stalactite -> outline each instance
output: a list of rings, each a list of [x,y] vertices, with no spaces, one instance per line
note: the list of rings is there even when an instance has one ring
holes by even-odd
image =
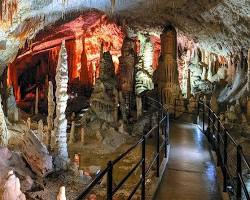
[[[18,0],[2,0],[0,4],[0,22],[10,22],[12,25],[13,20],[13,16],[16,14],[18,5]]]

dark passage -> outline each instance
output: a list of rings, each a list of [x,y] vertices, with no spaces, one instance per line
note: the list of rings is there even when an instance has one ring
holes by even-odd
[[[168,167],[163,178],[157,194],[155,200],[217,200],[221,199],[220,194],[218,188],[216,177],[216,167],[211,157],[211,153],[209,149],[208,143],[205,136],[196,126],[187,124],[174,124],[173,122],[170,132],[170,143],[171,147],[169,160]]]

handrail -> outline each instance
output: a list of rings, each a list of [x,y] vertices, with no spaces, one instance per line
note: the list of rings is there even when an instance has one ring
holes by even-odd
[[[237,200],[241,200],[242,196],[242,192],[243,192],[247,200],[250,200],[249,193],[247,189],[246,184],[242,177],[242,160],[246,165],[246,166],[250,171],[250,166],[243,151],[241,146],[237,143],[233,137],[225,127],[218,116],[211,108],[207,102],[199,101],[198,104],[198,110],[199,108],[198,115],[201,108],[202,114],[203,131],[208,137],[209,141],[215,149],[217,157],[217,165],[221,167],[223,174],[223,188],[224,192],[226,192],[229,184],[235,189],[236,193],[235,195]],[[228,164],[228,145],[233,143],[233,146],[236,150],[237,160],[235,168],[236,170],[236,177],[230,174]],[[205,132],[205,120],[206,110],[208,110],[207,120],[208,124],[207,130]],[[237,183],[236,188],[233,183],[229,183],[229,179],[234,179],[237,178]]]
[[[221,167],[223,174],[223,191],[226,192],[229,184],[232,184],[233,181],[229,182],[229,179],[237,179],[237,184],[235,188],[234,185],[231,185],[237,193],[235,195],[237,200],[240,200],[242,196],[242,192],[243,192],[247,200],[250,200],[249,192],[248,192],[245,181],[242,177],[242,161],[244,162],[247,169],[250,170],[250,165],[243,151],[241,146],[237,143],[233,137],[225,127],[216,113],[212,110],[207,101],[195,100],[189,102],[197,102],[197,113],[184,112],[175,108],[182,106],[177,104],[177,102],[182,101],[189,101],[186,99],[175,99],[174,106],[174,118],[176,112],[179,112],[191,114],[196,114],[198,117],[202,112],[202,130],[207,136],[209,142],[216,151],[217,159],[217,165]],[[237,159],[236,166],[233,167],[236,169],[236,176],[234,176],[230,173],[230,169],[228,165],[229,160],[228,157],[229,152],[228,151],[228,145],[231,143],[236,150],[237,155]],[[207,120],[207,130],[205,130],[205,120]]]
[[[161,103],[154,99],[149,97],[145,97],[155,103],[159,104],[156,107],[158,113],[161,112],[161,117],[163,113],[165,115],[160,119],[158,114],[158,123],[155,125],[133,145],[127,150],[112,161],[109,161],[106,168],[101,172],[97,176],[87,187],[77,198],[76,200],[81,200],[85,198],[93,189],[100,181],[107,174],[107,200],[112,200],[114,195],[123,185],[139,166],[141,166],[141,174],[140,179],[136,186],[129,195],[128,199],[132,198],[141,184],[141,199],[145,199],[145,187],[146,177],[148,174],[154,163],[156,163],[156,171],[157,169],[156,177],[160,176],[159,175],[160,165],[160,153],[163,148],[164,150],[164,158],[168,157],[167,156],[167,151],[169,128],[169,119],[167,111]],[[125,177],[123,177],[116,187],[113,187],[113,169],[117,163],[127,156],[131,152],[140,145],[142,146],[141,158],[128,173]],[[149,165],[146,171],[146,141],[151,134],[155,133],[156,141],[156,153],[154,156],[153,161]],[[164,135],[163,143],[160,147],[160,126],[163,126],[162,131],[162,135]],[[153,107],[155,107],[152,103]],[[153,131],[157,130],[157,132]]]

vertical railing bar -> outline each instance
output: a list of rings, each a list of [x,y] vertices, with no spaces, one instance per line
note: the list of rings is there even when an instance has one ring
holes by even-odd
[[[145,200],[145,182],[146,174],[145,176],[146,166],[146,162],[145,157],[146,159],[145,153],[146,153],[145,151],[146,143],[145,139],[146,141],[145,135],[143,135],[142,148],[142,154],[141,152],[142,160],[142,164],[141,177],[142,181],[141,182],[141,200]]]
[[[223,192],[226,192],[227,190],[227,175],[228,177],[227,172],[227,152],[228,140],[228,136],[226,131],[224,128],[224,151],[223,156],[224,154],[223,163],[223,178],[224,176],[223,183]]]
[[[112,161],[109,161],[108,163],[108,167],[107,182],[107,200],[112,200],[113,194],[113,165]]]
[[[236,196],[237,200],[241,200],[241,190],[242,186],[241,183],[240,176],[242,176],[242,172],[241,157],[241,152],[242,148],[241,145],[238,145],[237,148],[237,168],[236,172],[237,176],[237,192]]]
[[[221,142],[220,141],[220,122],[218,117],[217,120],[217,166],[221,166],[221,159],[220,146]]]
[[[158,126],[156,136],[156,154],[157,158],[156,163],[157,170],[156,177],[159,177],[160,173],[159,169],[160,171],[160,118],[158,114]]]

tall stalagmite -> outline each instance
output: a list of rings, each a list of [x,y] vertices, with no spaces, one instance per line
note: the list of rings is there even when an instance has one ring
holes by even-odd
[[[54,97],[53,88],[53,84],[50,80],[49,82],[48,93],[48,115],[47,119],[48,129],[50,132],[53,128],[53,121],[55,106]]]
[[[53,149],[54,149],[55,153],[55,162],[56,168],[61,169],[65,169],[67,166],[68,161],[67,140],[67,120],[65,115],[65,111],[67,106],[68,94],[67,95],[68,79],[68,73],[67,56],[67,52],[65,46],[65,41],[63,41],[62,44],[59,55],[59,58],[56,71],[56,75],[55,79],[56,79],[56,117],[54,121],[54,127],[55,145]]]
[[[161,55],[159,61],[159,66],[155,73],[155,80],[157,84],[158,90],[162,98],[162,102],[165,104],[172,105],[174,104],[174,99],[178,97],[180,89],[178,79],[177,57],[177,34],[175,29],[173,26],[169,25],[170,26],[166,26],[161,36]]]
[[[9,134],[5,120],[5,117],[2,109],[1,98],[0,96],[0,146],[3,147],[7,146],[8,145],[9,135]]]

